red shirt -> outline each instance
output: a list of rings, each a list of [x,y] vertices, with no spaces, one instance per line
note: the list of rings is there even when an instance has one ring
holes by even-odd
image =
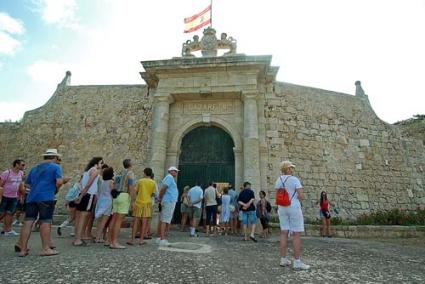
[[[321,211],[324,211],[329,210],[329,202],[328,200],[324,200],[321,204],[320,207]]]

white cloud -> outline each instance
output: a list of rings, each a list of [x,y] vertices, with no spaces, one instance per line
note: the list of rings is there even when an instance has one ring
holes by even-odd
[[[76,13],[78,9],[78,6],[75,0],[33,0],[33,3],[41,10],[42,18],[44,22],[51,25],[56,24],[62,27],[74,29],[78,29],[79,27],[78,18],[76,17]]]
[[[6,32],[10,34],[22,34],[26,31],[25,30],[23,23],[18,19],[16,19],[3,12],[0,12],[0,31],[2,31]]]
[[[4,64],[1,60],[0,62],[0,71],[1,71],[4,65]]]
[[[0,31],[0,54],[13,55],[18,49],[21,45],[21,42],[14,38],[10,35],[4,32]]]
[[[16,19],[3,12],[0,12],[0,54],[13,55],[18,49],[21,45],[20,41],[13,36],[15,35],[20,35],[24,33],[25,29],[23,23],[18,19]]]
[[[63,77],[66,71],[65,65],[56,61],[38,60],[31,65],[27,67],[27,74],[30,76],[31,80],[37,83],[48,84],[59,84]]]

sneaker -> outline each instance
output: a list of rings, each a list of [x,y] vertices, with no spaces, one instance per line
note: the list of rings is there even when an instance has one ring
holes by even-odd
[[[281,258],[280,263],[279,265],[283,267],[288,266],[292,265],[291,264],[291,261],[289,259],[285,258]]]
[[[6,232],[5,231],[4,236],[13,236],[11,237],[15,236],[18,236],[19,234],[13,230],[12,230],[8,232]]]
[[[165,239],[161,240],[160,239],[159,245],[162,246],[168,246],[171,244]]]
[[[310,265],[307,265],[300,261],[294,261],[294,265],[293,266],[294,270],[308,270],[310,269]]]

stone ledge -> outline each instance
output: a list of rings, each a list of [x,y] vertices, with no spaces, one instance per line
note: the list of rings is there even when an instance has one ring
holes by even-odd
[[[420,237],[425,238],[425,226],[386,226],[364,225],[336,225],[331,227],[331,234],[336,237],[349,238],[401,238],[413,238]],[[320,236],[320,229],[321,225],[306,224],[304,236]],[[280,224],[276,223],[271,223],[272,228],[278,228]]]

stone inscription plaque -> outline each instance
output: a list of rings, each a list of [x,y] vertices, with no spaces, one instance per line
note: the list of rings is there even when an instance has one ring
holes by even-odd
[[[232,101],[207,101],[209,102],[202,101],[198,101],[196,102],[184,102],[183,111],[184,113],[189,114],[202,114],[206,113],[217,114],[227,114],[234,113],[234,102]]]

